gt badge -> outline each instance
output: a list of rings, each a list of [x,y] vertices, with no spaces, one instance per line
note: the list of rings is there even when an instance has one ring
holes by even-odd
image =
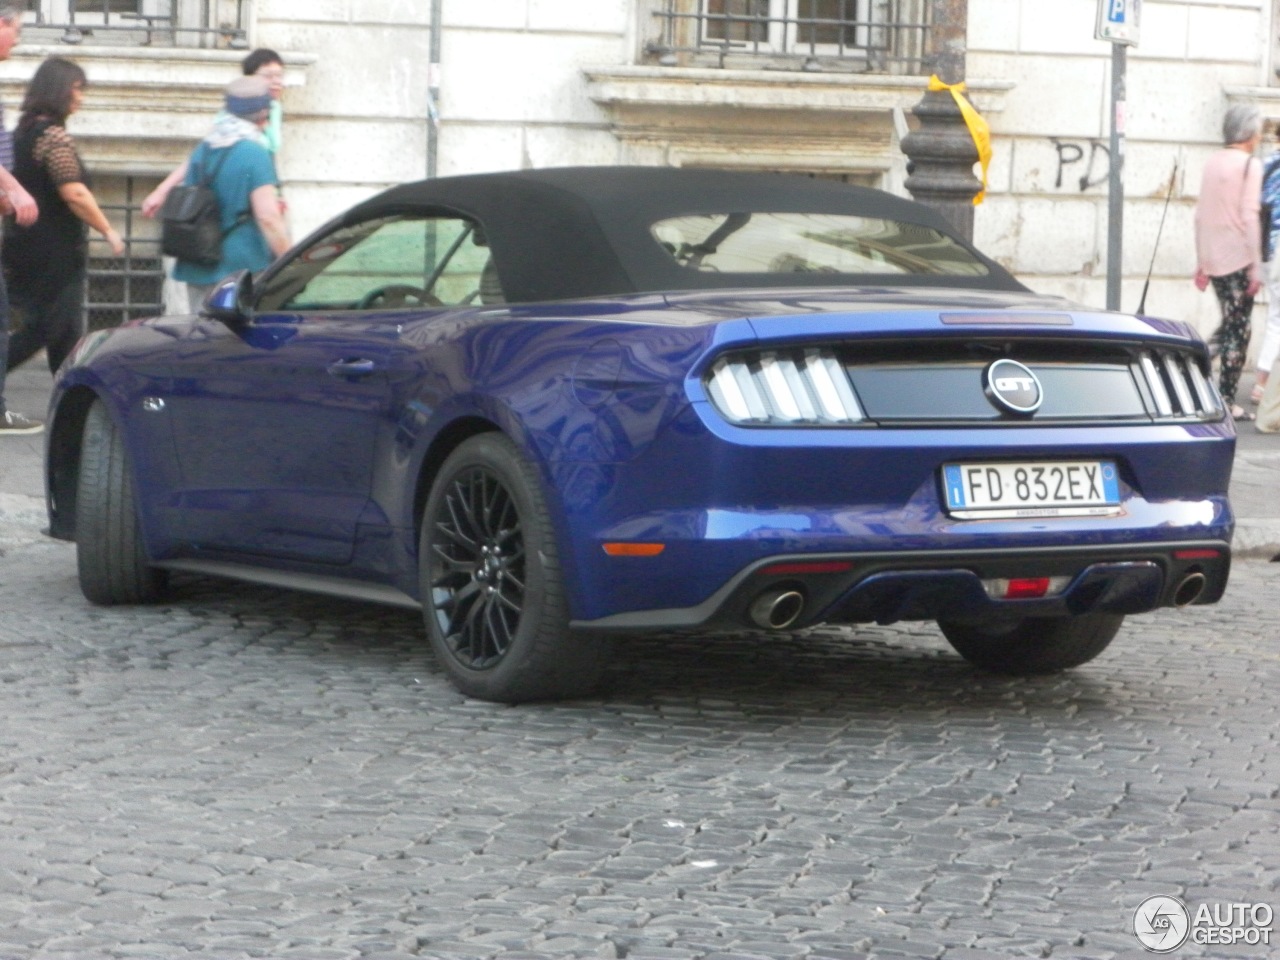
[[[983,383],[985,394],[997,409],[1018,415],[1029,416],[1039,409],[1043,399],[1042,386],[1035,374],[1025,365],[1009,359],[1001,359],[990,364],[984,372]]]

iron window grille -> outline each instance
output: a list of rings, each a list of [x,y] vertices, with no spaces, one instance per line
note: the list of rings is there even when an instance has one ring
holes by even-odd
[[[929,4],[924,0],[661,0],[660,9],[653,11],[661,36],[647,45],[646,54],[661,65],[822,70],[907,75],[919,75],[929,72],[928,37],[930,26]]]
[[[224,47],[234,49],[248,49],[245,24],[246,0],[27,0],[28,15],[23,24],[32,39],[57,40],[72,46],[88,42],[104,45]]]
[[[132,320],[163,314],[163,288],[165,277],[157,232],[151,224],[141,221],[136,193],[139,189],[132,178],[125,178],[124,203],[116,204],[103,203],[102,208],[112,223],[119,228],[126,248],[122,256],[114,256],[104,240],[95,233],[91,234],[84,305],[89,330],[112,328]]]

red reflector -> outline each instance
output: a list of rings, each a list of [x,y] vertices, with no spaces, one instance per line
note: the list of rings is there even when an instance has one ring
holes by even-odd
[[[1021,578],[1019,579],[1010,579],[1006,593],[1006,599],[1032,599],[1045,597],[1051,583],[1049,578]]]
[[[852,561],[829,561],[827,562],[802,562],[774,564],[763,569],[760,574],[769,576],[817,574],[846,572],[853,568]]]
[[[620,556],[643,557],[657,556],[665,550],[665,543],[617,542],[607,542],[602,545],[604,552],[610,556]]]
[[[1183,550],[1175,551],[1174,555],[1175,559],[1182,560],[1213,559],[1218,559],[1221,555],[1220,550],[1210,549],[1189,549]]]

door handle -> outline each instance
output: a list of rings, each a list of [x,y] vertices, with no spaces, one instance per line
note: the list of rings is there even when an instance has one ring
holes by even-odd
[[[327,372],[334,376],[367,376],[375,371],[375,363],[372,359],[356,358],[336,361],[328,365]]]

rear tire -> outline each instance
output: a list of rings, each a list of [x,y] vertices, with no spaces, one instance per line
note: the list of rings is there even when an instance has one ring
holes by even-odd
[[[97,399],[90,408],[83,431],[77,492],[75,534],[79,582],[84,596],[93,603],[104,605],[147,603],[160,598],[167,583],[167,574],[148,565],[138,518],[132,473],[119,429],[101,401]]]
[[[465,441],[446,459],[428,497],[420,536],[419,573],[427,634],[436,657],[454,685],[465,694],[484,700],[510,703],[581,696],[592,691],[600,676],[603,654],[601,638],[571,633],[554,532],[536,472],[511,441],[499,433],[486,433]]]
[[[954,649],[969,662],[991,672],[1019,676],[1053,673],[1086,663],[1103,652],[1118,632],[1125,616],[1116,614],[1095,613],[1065,617],[1029,617],[1003,624],[979,623],[941,620],[938,625]]]

